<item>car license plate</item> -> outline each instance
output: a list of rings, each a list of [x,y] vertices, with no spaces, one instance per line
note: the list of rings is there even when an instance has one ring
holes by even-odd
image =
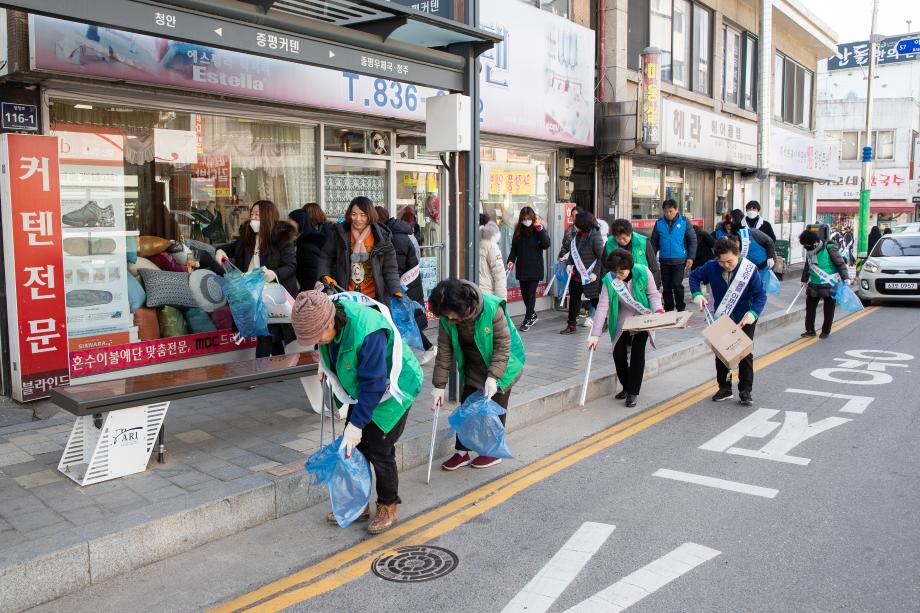
[[[893,290],[914,290],[918,289],[918,282],[886,282],[885,285],[886,289]]]

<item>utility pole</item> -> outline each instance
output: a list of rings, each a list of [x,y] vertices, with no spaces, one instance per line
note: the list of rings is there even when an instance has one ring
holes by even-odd
[[[878,42],[877,37],[877,23],[879,0],[874,0],[871,25],[870,46],[870,59],[867,90],[865,131],[867,145],[863,147],[862,156],[862,181],[860,193],[860,200],[858,224],[858,236],[857,255],[858,259],[865,259],[868,254],[868,237],[871,194],[872,164],[873,153],[872,146],[873,87],[877,65]]]

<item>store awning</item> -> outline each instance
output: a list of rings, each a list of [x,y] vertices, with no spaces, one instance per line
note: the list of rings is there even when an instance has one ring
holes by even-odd
[[[466,69],[473,59],[502,40],[499,36],[459,22],[445,19],[382,0],[74,0],[53,3],[47,0],[0,0],[0,6],[48,16],[250,54],[340,70],[456,92],[464,91]]]
[[[870,212],[877,213],[913,213],[916,207],[910,202],[898,200],[871,200],[870,205]],[[859,209],[859,200],[817,200],[817,213],[851,213],[855,214]]]

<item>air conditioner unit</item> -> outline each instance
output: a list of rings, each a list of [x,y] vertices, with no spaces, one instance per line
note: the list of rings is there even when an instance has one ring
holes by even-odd
[[[562,177],[570,177],[574,169],[575,161],[573,157],[560,157],[559,169],[560,175]]]
[[[442,96],[431,96],[426,99],[426,149],[430,152],[445,152],[470,151],[472,137],[471,130],[471,104],[470,97],[458,94],[451,94]]]
[[[565,179],[560,179],[558,182],[558,201],[563,202],[569,202],[573,195],[575,187],[573,181]]]

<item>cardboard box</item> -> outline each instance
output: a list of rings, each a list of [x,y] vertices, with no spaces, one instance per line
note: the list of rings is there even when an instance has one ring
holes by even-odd
[[[730,369],[735,369],[745,357],[753,352],[753,342],[738,325],[733,322],[729,316],[723,315],[703,331],[704,338],[717,357]]]
[[[653,313],[646,315],[638,315],[627,317],[624,322],[623,329],[625,331],[654,330],[666,327],[672,327],[678,322],[678,313],[672,311],[658,314]]]

